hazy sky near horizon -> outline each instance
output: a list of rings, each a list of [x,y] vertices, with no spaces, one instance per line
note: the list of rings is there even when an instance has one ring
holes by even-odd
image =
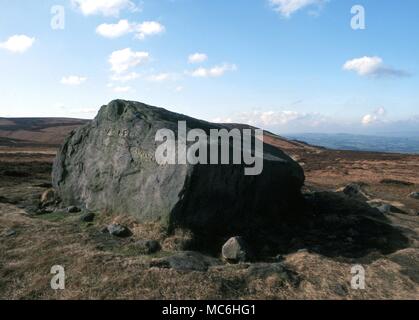
[[[0,117],[64,116],[68,117],[93,118],[100,106],[116,98],[135,100],[211,121],[244,122],[281,133],[298,132],[352,132],[419,131],[419,1],[415,0],[240,0],[59,0],[28,1],[24,0],[0,0],[2,7],[0,14]],[[365,10],[365,30],[353,30],[351,7],[361,4]]]

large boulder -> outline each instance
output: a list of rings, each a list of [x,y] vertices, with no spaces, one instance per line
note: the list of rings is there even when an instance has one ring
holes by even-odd
[[[186,121],[188,130],[199,128],[209,134],[211,129],[225,129],[230,130],[232,126],[206,122],[136,102],[117,100],[101,108],[96,118],[90,123],[71,133],[58,153],[53,167],[53,185],[62,202],[62,206],[72,205],[96,212],[101,211],[132,214],[140,222],[159,222],[170,228],[184,227],[201,234],[226,235],[247,231],[263,223],[270,224],[279,223],[286,217],[297,215],[296,207],[301,201],[300,190],[304,183],[304,174],[302,168],[282,151],[264,143],[263,164],[264,168],[261,174],[252,176],[244,173],[245,164],[212,165],[188,164],[159,165],[155,158],[155,150],[162,142],[155,142],[156,132],[160,129],[171,129],[178,136],[178,121]]]

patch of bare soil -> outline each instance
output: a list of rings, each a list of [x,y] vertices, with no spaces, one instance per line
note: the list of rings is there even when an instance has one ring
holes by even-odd
[[[42,193],[49,188],[52,155],[38,152],[0,153],[0,299],[419,299],[419,201],[408,197],[410,193],[419,189],[418,157],[410,156],[330,151],[313,147],[305,151],[304,144],[289,144],[289,153],[304,165],[307,177],[306,198],[315,204],[310,208],[315,221],[308,223],[308,229],[296,230],[285,237],[286,241],[278,244],[278,252],[268,252],[263,259],[238,265],[224,263],[216,253],[212,257],[217,263],[209,264],[206,271],[184,270],[155,263],[188,250],[192,236],[181,229],[169,235],[153,224],[144,225],[127,216],[97,213],[93,222],[81,222],[81,213],[68,213],[60,211],[38,215],[28,214],[28,208],[37,204]],[[389,201],[402,207],[406,213],[389,213],[384,216],[369,214],[356,215],[356,211],[363,211],[366,205],[346,199],[342,194],[333,191],[351,182],[362,182],[363,191],[369,198]],[[62,265],[66,272],[66,289],[57,291],[50,288],[51,277],[50,270],[53,265]],[[118,238],[102,232],[103,226],[110,223],[119,223],[128,227],[133,232],[130,238]],[[351,268],[358,264],[365,268],[365,290],[356,290],[351,287]],[[159,241],[163,250],[146,255],[139,251],[136,243],[143,239]],[[409,182],[414,185],[380,183],[384,178]],[[282,147],[287,148],[286,142],[282,141]],[[356,231],[347,226],[355,226]]]

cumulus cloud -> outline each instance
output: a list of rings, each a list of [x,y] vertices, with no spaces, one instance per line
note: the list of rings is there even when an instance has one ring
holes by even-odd
[[[118,23],[114,24],[103,24],[99,25],[96,29],[96,32],[100,35],[104,37],[111,38],[116,38],[122,36],[131,32],[131,24],[127,21],[129,20],[120,20]]]
[[[14,35],[10,37],[4,42],[0,42],[0,48],[7,50],[13,53],[23,53],[29,49],[34,43],[36,38],[32,38],[25,35]]]
[[[118,16],[121,11],[127,9],[133,11],[139,10],[138,8],[132,1],[128,0],[71,0],[72,4],[82,12],[86,16],[90,15],[101,14],[105,16]]]
[[[384,65],[383,59],[377,56],[364,56],[364,57],[353,59],[348,61],[343,65],[343,69],[347,71],[355,71],[358,75],[363,76],[381,77],[390,76],[401,77],[410,75],[405,71],[401,70],[388,66]]]
[[[128,48],[112,52],[108,60],[111,66],[111,70],[116,74],[122,74],[127,71],[131,68],[135,67],[149,60],[150,56],[148,52],[135,52]]]
[[[385,108],[381,107],[377,109],[372,113],[371,114],[367,114],[362,118],[361,123],[365,126],[371,125],[376,123],[384,121],[385,115],[386,115],[386,111]]]
[[[315,6],[319,7],[320,6],[326,2],[325,0],[269,0],[270,3],[274,10],[278,12],[283,16],[285,17],[289,17],[295,12],[310,6]]]
[[[201,63],[207,60],[208,58],[208,56],[206,54],[202,53],[196,53],[189,55],[188,59],[189,63],[193,64],[196,63]]]
[[[211,68],[203,68],[203,67],[196,69],[190,73],[191,76],[196,77],[206,78],[209,77],[219,77],[225,74],[226,72],[231,71],[235,71],[237,70],[237,66],[233,64],[224,64],[219,66],[215,66]]]
[[[148,36],[155,35],[162,33],[165,31],[165,27],[161,24],[155,21],[148,21],[135,25],[134,29],[136,33],[136,38],[141,39],[141,40]]]
[[[72,76],[63,77],[61,80],[61,83],[65,85],[73,86],[77,86],[80,85],[86,81],[87,81],[87,78],[85,77],[76,76],[72,75]]]
[[[124,19],[115,24],[107,24],[105,23],[100,25],[96,28],[96,32],[100,35],[107,38],[117,38],[125,35],[130,33],[134,33],[136,38],[142,40],[149,36],[155,35],[165,32],[165,27],[158,22],[154,21],[147,21],[140,23],[131,23],[127,20]]]

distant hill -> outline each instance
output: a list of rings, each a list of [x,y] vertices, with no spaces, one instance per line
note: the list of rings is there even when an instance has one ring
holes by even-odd
[[[12,146],[16,147],[31,146],[47,146],[56,147],[63,143],[65,137],[73,130],[86,123],[90,120],[63,118],[0,118],[0,146]]]
[[[330,134],[308,133],[303,134],[285,135],[289,139],[303,141],[309,144],[319,146],[340,150],[364,151],[377,152],[402,153],[419,154],[419,136],[412,135],[406,136],[395,136],[389,137],[385,136],[365,135],[339,134]]]

